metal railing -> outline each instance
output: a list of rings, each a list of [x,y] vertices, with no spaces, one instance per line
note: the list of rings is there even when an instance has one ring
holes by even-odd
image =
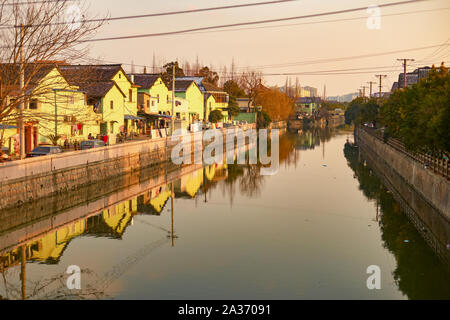
[[[407,156],[411,159],[421,164],[426,168],[437,174],[441,175],[450,181],[450,161],[445,159],[441,157],[436,157],[432,155],[424,153],[418,152],[412,152],[407,150],[403,142],[396,138],[392,138],[384,139],[382,132],[374,128],[364,127],[360,127],[365,132],[387,144],[399,152]]]

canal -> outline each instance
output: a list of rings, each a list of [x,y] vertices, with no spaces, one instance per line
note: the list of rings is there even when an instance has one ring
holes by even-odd
[[[360,155],[357,147],[352,144],[352,132],[328,129],[289,133],[280,136],[280,169],[275,176],[260,176],[258,166],[221,165],[186,168],[178,177],[159,170],[136,177],[128,177],[123,188],[118,181],[110,181],[111,190],[101,195],[95,187],[65,199],[51,199],[28,207],[0,212],[3,226],[0,232],[0,297],[8,299],[70,299],[74,298],[119,299],[450,299],[450,274],[448,266],[417,230],[394,197]],[[66,284],[68,266],[78,266],[81,271],[81,290],[68,290]],[[367,268],[374,265],[381,269],[381,290],[367,289]],[[448,225],[440,226],[448,233]],[[432,238],[434,230],[426,230]]]

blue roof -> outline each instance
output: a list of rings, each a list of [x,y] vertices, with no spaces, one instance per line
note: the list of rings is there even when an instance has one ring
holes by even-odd
[[[200,89],[202,93],[206,93],[206,89],[204,87],[202,82],[203,82],[204,77],[177,77],[176,80],[188,80],[196,82],[196,83]]]

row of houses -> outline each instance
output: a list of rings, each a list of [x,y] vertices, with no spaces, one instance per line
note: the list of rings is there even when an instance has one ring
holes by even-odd
[[[164,81],[160,74],[137,73],[127,74],[120,64],[102,65],[72,65],[61,62],[44,63],[38,69],[33,65],[25,66],[26,96],[23,113],[25,128],[25,148],[27,153],[38,145],[53,143],[55,135],[59,137],[58,144],[75,144],[92,137],[97,138],[107,137],[108,143],[114,144],[123,137],[141,135],[156,137],[167,134],[173,116],[177,128],[190,129],[200,122],[207,120],[212,111],[219,109],[228,121],[227,111],[229,99],[228,94],[216,86],[207,82],[201,77],[189,77],[177,78],[175,82],[175,109],[172,115],[172,83]],[[0,126],[0,138],[5,146],[13,153],[18,153],[20,149],[18,109],[2,119]],[[3,65],[0,69],[0,87],[17,86],[18,71],[16,67],[10,67]],[[14,94],[15,90],[6,90],[8,95],[6,104],[13,104],[17,98]]]

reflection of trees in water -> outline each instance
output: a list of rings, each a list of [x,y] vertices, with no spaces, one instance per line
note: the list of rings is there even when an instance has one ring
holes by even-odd
[[[83,285],[83,290],[69,290],[66,283],[67,279],[67,275],[63,273],[55,275],[49,278],[41,278],[36,280],[22,279],[20,269],[18,268],[4,270],[0,269],[2,286],[4,296],[0,296],[0,300],[4,299],[11,300],[88,300],[109,298],[105,291],[95,286],[86,283],[86,279],[93,279],[97,280],[98,276],[92,271],[88,269],[82,269],[81,274]],[[19,284],[15,279],[20,279]],[[14,279],[12,283],[9,279]]]
[[[245,165],[229,164],[227,167],[227,178],[222,181],[207,181],[202,189],[204,193],[219,187],[225,197],[229,197],[232,203],[237,191],[242,195],[250,197],[260,196],[266,178],[260,174],[261,164],[255,165]],[[301,158],[297,149],[300,146],[309,146],[303,149],[310,149],[311,144],[313,149],[322,142],[326,142],[331,140],[335,134],[336,130],[329,128],[314,128],[297,133],[289,132],[279,137],[279,164],[288,166],[297,165]],[[268,148],[271,153],[271,144],[269,143]]]
[[[237,190],[235,186],[239,186],[239,193],[246,196],[251,197],[259,196],[264,185],[264,181],[265,177],[260,175],[261,165],[242,165],[232,164],[227,166],[227,178],[221,181],[210,181],[206,182],[204,188],[205,192],[211,191],[220,186],[221,190],[225,196],[231,199],[234,197]]]
[[[360,189],[368,199],[377,201],[380,206],[382,214],[379,223],[385,248],[389,250],[396,258],[397,266],[393,273],[394,278],[399,289],[410,299],[450,299],[450,276],[447,266],[443,264],[421,236],[414,226],[408,219],[392,195],[364,162],[359,160],[358,149],[348,142],[343,150],[349,166],[353,170],[360,185]]]
[[[261,191],[264,185],[265,177],[260,174],[261,166],[257,165],[250,165],[245,167],[245,174],[241,178],[239,182],[240,192],[244,195],[250,197],[258,197],[261,195]]]

